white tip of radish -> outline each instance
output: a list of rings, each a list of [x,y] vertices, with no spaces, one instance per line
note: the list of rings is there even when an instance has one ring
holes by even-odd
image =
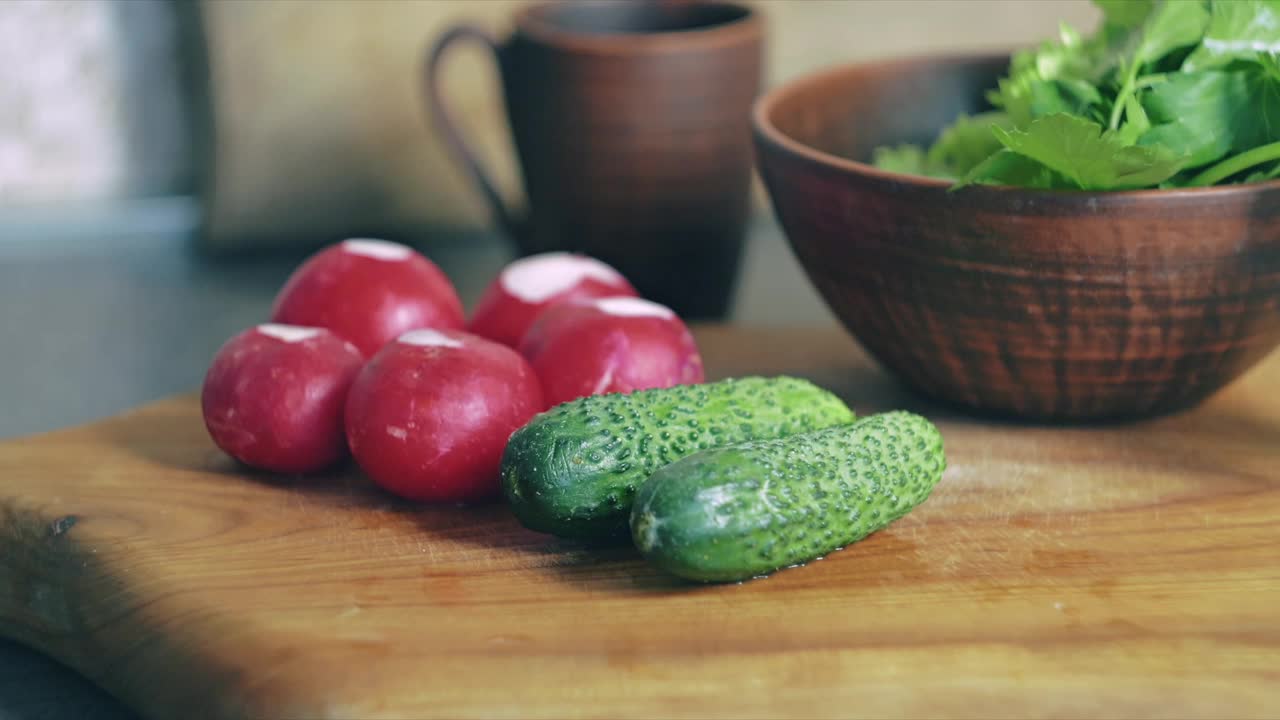
[[[342,242],[341,246],[344,252],[383,261],[402,261],[413,255],[414,251],[407,246],[387,241],[368,239],[350,239]]]
[[[584,279],[594,279],[607,283],[619,283],[624,279],[617,271],[601,261],[568,253],[557,252],[537,255],[511,263],[500,275],[500,282],[505,292],[527,303],[540,303],[570,288]]]
[[[322,332],[321,328],[269,323],[258,325],[256,329],[259,334],[274,338],[287,343],[301,342],[316,336]]]
[[[675,313],[663,305],[639,298],[631,297],[609,297],[596,300],[592,303],[606,314],[623,317],[654,317],[668,319],[676,317]]]
[[[403,344],[428,347],[438,347],[459,348],[463,347],[462,341],[451,337],[436,330],[430,329],[420,329],[407,332],[398,337],[397,341]]]

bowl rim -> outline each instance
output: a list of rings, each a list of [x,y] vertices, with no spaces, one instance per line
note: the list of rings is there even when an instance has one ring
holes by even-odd
[[[722,7],[740,11],[741,15],[729,21],[697,28],[629,33],[601,33],[583,32],[566,29],[549,20],[548,15],[568,5],[591,6],[608,6],[616,4],[610,0],[539,0],[522,6],[514,14],[515,32],[562,51],[584,54],[625,55],[635,53],[679,53],[730,46],[740,43],[757,41],[763,34],[763,20],[758,9],[742,0],[696,0],[690,4]]]
[[[953,185],[952,181],[885,170],[865,162],[854,160],[821,150],[793,138],[780,130],[772,121],[772,114],[777,106],[798,92],[845,75],[882,68],[948,63],[1009,60],[1011,52],[961,52],[954,52],[891,56],[867,61],[848,62],[798,75],[768,90],[753,103],[751,121],[757,140],[785,153],[813,163],[885,183],[946,190]],[[1136,200],[1204,198],[1254,194],[1271,190],[1280,190],[1280,178],[1258,183],[1170,189],[1089,190],[1041,189],[1002,185],[973,185],[963,188],[967,192],[1012,197],[1018,195],[1043,198],[1054,197],[1096,202],[1103,198],[1119,201]]]

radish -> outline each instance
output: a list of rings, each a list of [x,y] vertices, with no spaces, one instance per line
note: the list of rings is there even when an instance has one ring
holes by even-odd
[[[249,466],[282,473],[306,473],[326,468],[347,454],[343,431],[343,410],[347,392],[363,363],[363,357],[355,346],[323,328],[263,324],[242,332],[227,341],[216,354],[204,380],[201,399],[204,421],[214,443],[228,454]]]
[[[529,361],[540,379],[546,401],[553,405],[590,395],[698,383],[704,380],[702,361],[690,332],[674,312],[662,305],[635,297],[612,297],[590,300],[567,301],[548,308],[533,325],[520,344],[519,350]]]
[[[478,303],[468,326],[470,332],[515,348],[538,315],[551,305],[560,301],[613,296],[637,296],[636,291],[626,279],[612,267],[598,260],[585,256],[560,252],[553,252],[532,256],[510,263],[488,287]]]
[[[355,344],[369,358],[385,344],[406,331],[419,328],[460,329],[464,321],[462,305],[454,288],[443,272],[427,258],[406,246],[379,240],[351,239],[325,249],[306,260],[289,278],[275,299],[272,322],[324,327]]]
[[[412,500],[460,502],[486,500],[499,494],[499,462],[509,436],[545,407],[537,377],[524,359],[511,349],[465,332],[425,329],[408,332],[381,349],[359,374],[350,391],[345,418],[348,441],[355,460],[374,482],[390,492]]]

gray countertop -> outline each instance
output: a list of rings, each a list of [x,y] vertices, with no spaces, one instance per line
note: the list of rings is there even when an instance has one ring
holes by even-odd
[[[116,243],[104,238],[96,243],[38,253],[0,249],[0,414],[0,439],[36,433],[91,421],[164,396],[198,388],[209,358],[229,335],[266,318],[273,294],[302,256],[212,262],[189,251],[186,237],[160,237]],[[835,320],[810,287],[772,220],[760,219],[751,234],[730,321],[750,325],[831,325]],[[134,715],[74,673],[26,648],[0,639],[0,720],[125,719]],[[512,254],[495,236],[443,237],[425,250],[454,280],[468,307]]]

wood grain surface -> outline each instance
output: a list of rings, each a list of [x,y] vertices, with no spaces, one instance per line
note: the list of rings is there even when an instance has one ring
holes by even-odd
[[[525,531],[503,507],[417,507],[378,493],[352,470],[314,479],[279,479],[244,472],[211,447],[191,395],[164,401],[101,423],[0,445],[0,633],[52,653],[152,718],[663,717],[1274,717],[1280,703],[1280,357],[1274,356],[1195,411],[1137,424],[1060,427],[1000,423],[952,413],[906,394],[838,331],[752,331],[704,328],[698,334],[713,376],[786,372],[809,377],[840,392],[862,413],[905,406],[936,419],[947,443],[949,468],[931,500],[890,528],[812,565],[739,585],[695,586],[661,575],[627,547],[590,548]]]

